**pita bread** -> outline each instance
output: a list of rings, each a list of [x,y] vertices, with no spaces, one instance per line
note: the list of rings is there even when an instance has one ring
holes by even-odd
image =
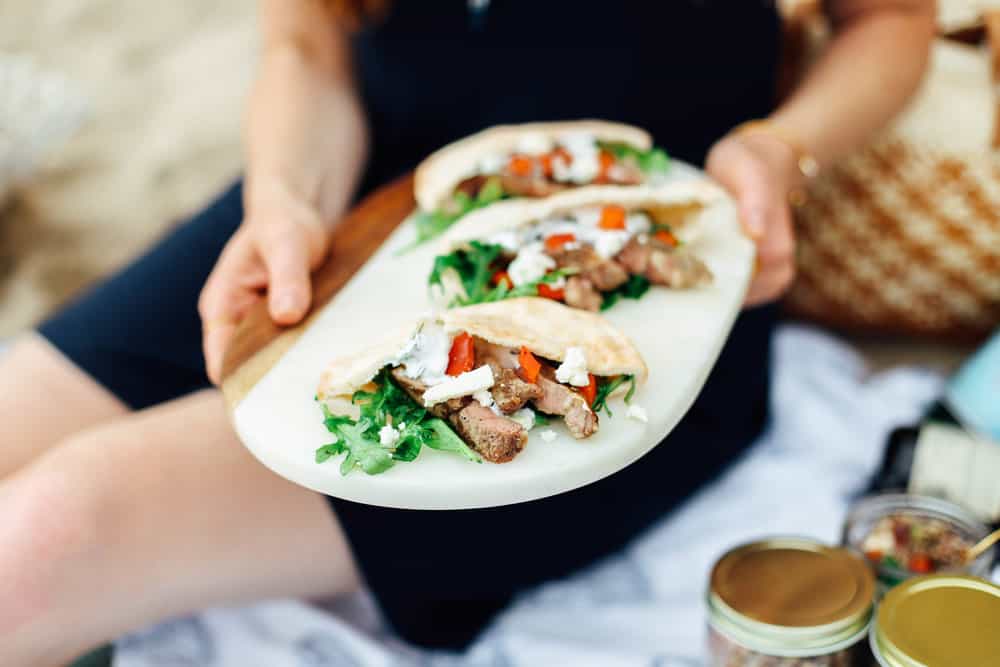
[[[426,211],[435,210],[446,202],[460,182],[478,173],[479,161],[487,154],[508,153],[515,151],[520,139],[533,133],[540,133],[554,139],[568,133],[590,133],[599,141],[625,144],[640,150],[649,150],[652,146],[652,138],[647,132],[634,126],[597,120],[580,120],[582,121],[545,122],[497,126],[487,129],[441,148],[423,161],[416,169],[414,191],[419,208]]]
[[[605,185],[589,186],[568,190],[544,199],[520,199],[505,201],[471,212],[453,225],[438,241],[438,254],[446,254],[475,240],[479,240],[578,208],[614,204],[630,209],[641,208],[648,211],[656,221],[670,224],[684,241],[691,240],[692,230],[684,230],[703,207],[722,200],[726,196],[719,187],[706,179],[691,178],[657,185],[623,186]]]
[[[538,298],[517,298],[497,302],[480,304],[445,311],[423,321],[434,321],[442,325],[447,333],[467,332],[473,336],[501,346],[516,348],[524,345],[537,355],[555,361],[564,361],[567,348],[578,347],[583,349],[589,371],[597,376],[634,375],[639,384],[645,382],[648,372],[645,362],[632,342],[602,317],[593,313],[570,308],[551,300]],[[331,362],[323,373],[317,393],[319,400],[336,401],[342,415],[348,408],[341,403],[356,391],[363,388],[394,358],[421,323],[412,326],[398,331],[376,345],[362,352],[343,356]]]

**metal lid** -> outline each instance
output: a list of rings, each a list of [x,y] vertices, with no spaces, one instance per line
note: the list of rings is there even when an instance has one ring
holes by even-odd
[[[936,667],[940,665],[961,665],[965,667],[985,667],[997,664],[1000,648],[1000,587],[971,576],[934,575],[913,579],[892,589],[883,600],[878,612],[872,644],[885,664],[891,667]]]
[[[869,567],[860,557],[845,549],[827,546],[812,540],[800,538],[774,538],[737,547],[722,557],[713,568],[709,594],[711,621],[717,628],[749,648],[777,655],[806,654],[810,651],[825,647],[835,650],[862,635],[870,619],[875,587],[874,577]]]

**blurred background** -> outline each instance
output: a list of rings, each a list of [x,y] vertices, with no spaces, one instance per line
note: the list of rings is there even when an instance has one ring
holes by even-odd
[[[170,225],[199,206],[240,173],[241,111],[255,62],[255,3],[242,0],[177,0],[161,3],[130,2],[126,0],[3,0],[0,4],[0,318],[0,341],[30,326],[79,289],[135,256]]]

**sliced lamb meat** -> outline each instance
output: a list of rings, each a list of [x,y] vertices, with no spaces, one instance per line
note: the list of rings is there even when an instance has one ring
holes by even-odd
[[[481,360],[486,363],[493,362],[501,368],[516,370],[520,366],[518,356],[519,350],[493,344],[481,339],[476,338],[475,341],[475,347],[476,359]]]
[[[549,180],[540,173],[524,176],[516,175],[505,169],[500,175],[504,192],[513,196],[538,198],[546,197],[566,189],[566,186]]]
[[[475,198],[486,182],[488,177],[485,175],[479,174],[481,175],[475,175],[460,182],[456,188],[456,192],[459,191],[463,192],[471,198]]]
[[[564,300],[566,304],[572,307],[593,312],[598,312],[603,302],[603,297],[595,288],[593,284],[590,280],[575,275],[567,278],[564,290]]]
[[[450,416],[449,420],[467,443],[487,460],[496,463],[510,462],[525,446],[528,439],[528,433],[521,425],[505,417],[497,415],[487,408],[476,402],[471,402],[460,411]]]
[[[637,165],[627,162],[618,161],[608,168],[605,179],[599,179],[598,182],[604,182],[621,185],[637,185],[642,183],[644,179],[643,171]]]
[[[549,255],[555,260],[559,268],[572,268],[580,271],[577,275],[588,280],[600,291],[612,290],[624,284],[628,279],[628,272],[619,264],[613,260],[601,257],[590,245],[583,245],[576,247],[567,247],[563,245],[559,249],[547,251]]]
[[[391,372],[396,381],[419,405],[423,405],[423,393],[428,389],[424,383],[406,376],[402,367],[396,367]],[[430,407],[428,411],[433,415],[440,418],[447,418],[451,415],[458,412],[472,401],[471,397],[465,396],[450,399]]]
[[[711,283],[712,273],[703,262],[688,251],[674,249],[654,241],[641,242],[637,237],[632,239],[616,257],[617,261],[631,273],[644,276],[653,284],[676,288],[686,288],[699,286]]]
[[[580,394],[557,382],[548,376],[552,369],[546,369],[538,376],[538,385],[542,391],[542,397],[535,400],[535,407],[540,411],[547,414],[563,416],[568,429],[574,437],[580,439],[588,437],[598,430],[599,422],[598,417]]]
[[[494,375],[494,384],[490,391],[493,398],[499,409],[506,414],[510,414],[523,407],[528,401],[540,398],[543,393],[537,384],[527,382],[521,379],[513,369],[503,368],[495,361],[488,361]]]

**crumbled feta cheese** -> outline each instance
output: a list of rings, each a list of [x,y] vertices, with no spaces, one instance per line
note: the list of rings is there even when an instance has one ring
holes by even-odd
[[[500,172],[505,164],[505,160],[504,156],[498,153],[482,155],[478,163],[478,169],[479,173],[487,175],[496,174]]]
[[[497,415],[502,415],[502,412],[497,404],[489,390],[481,390],[473,393],[473,399],[477,401],[481,405],[489,409]]]
[[[630,232],[624,230],[620,231],[601,231],[595,234],[593,240],[594,251],[603,258],[608,259],[612,258],[620,252],[628,242],[632,235]]]
[[[629,418],[642,423],[648,423],[648,415],[645,409],[636,404],[633,404],[628,407],[626,414],[627,418]]]
[[[543,252],[540,242],[523,247],[508,267],[507,271],[513,284],[517,286],[537,281],[543,277],[546,272],[557,267],[554,259]]]
[[[560,143],[571,156],[570,165],[562,165],[560,161],[553,161],[553,171],[556,179],[562,181],[568,181],[580,184],[588,183],[594,180],[600,171],[599,152],[594,137],[586,133],[567,133],[560,138]]]
[[[603,207],[597,206],[582,207],[573,211],[573,215],[578,224],[587,227],[596,227],[600,221]]]
[[[384,425],[379,431],[379,441],[382,446],[391,447],[397,443],[400,437],[400,432],[390,425]]]
[[[403,366],[405,375],[410,378],[417,379],[429,384],[440,380],[444,376],[448,363],[448,358],[452,342],[452,337],[446,334],[441,326],[425,323],[407,342],[391,362],[392,366]]]
[[[626,228],[631,234],[648,233],[652,227],[652,223],[648,215],[640,211],[631,213],[626,216]]]
[[[535,413],[531,408],[524,407],[507,416],[508,418],[522,426],[526,431],[530,431],[535,426]]]
[[[529,132],[521,136],[517,142],[516,147],[516,152],[532,155],[536,155],[546,153],[553,149],[554,143],[550,136],[540,132]]]
[[[490,366],[485,365],[471,371],[465,372],[455,377],[449,377],[427,389],[422,396],[425,407],[429,407],[450,399],[474,394],[479,391],[488,389],[494,385],[494,377]]]
[[[556,432],[551,429],[547,429],[540,432],[540,436],[544,442],[550,443],[554,441],[558,436]]]
[[[587,363],[583,349],[579,347],[569,347],[566,351],[565,359],[556,370],[556,380],[561,383],[580,387],[589,385],[589,378],[588,374]]]

